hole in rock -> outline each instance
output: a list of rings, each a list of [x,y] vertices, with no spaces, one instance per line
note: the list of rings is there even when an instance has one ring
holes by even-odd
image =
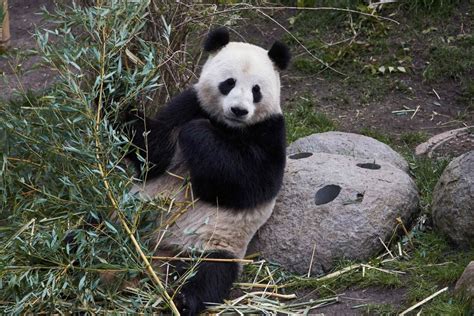
[[[289,156],[290,159],[301,159],[309,157],[313,155],[312,153],[308,152],[302,152],[300,153],[294,154]]]
[[[356,196],[356,200],[354,201],[358,202],[362,202],[364,197],[364,193],[357,193]]]
[[[334,200],[339,194],[341,190],[341,187],[337,185],[327,185],[317,191],[315,195],[315,204],[318,205],[326,204]]]
[[[359,166],[357,167],[373,170],[377,170],[381,168],[382,167],[378,164],[374,163],[360,163],[356,165]]]

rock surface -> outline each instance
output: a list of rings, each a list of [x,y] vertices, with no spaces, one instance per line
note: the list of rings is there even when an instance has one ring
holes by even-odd
[[[359,158],[371,159],[372,162],[385,161],[405,171],[409,170],[408,164],[404,158],[387,145],[370,137],[358,134],[339,132],[328,132],[324,133],[320,133],[301,138],[290,144],[287,150],[287,154],[290,155],[303,152],[335,154],[349,156]]]
[[[455,293],[460,296],[466,299],[470,304],[472,309],[474,309],[474,261],[471,261],[466,268],[460,278],[457,282],[455,288]]]
[[[447,166],[434,189],[432,207],[433,220],[435,227],[448,236],[453,242],[462,247],[474,247],[474,151],[469,152],[456,158]]]
[[[384,248],[379,238],[386,240],[391,237],[397,224],[397,216],[407,223],[417,210],[418,202],[417,190],[413,181],[405,172],[389,163],[379,159],[375,165],[372,160],[339,155],[319,153],[310,155],[291,156],[288,160],[283,186],[277,201],[272,217],[258,232],[249,249],[259,251],[267,260],[278,263],[291,271],[302,274],[308,273],[312,256],[313,260],[311,270],[313,275],[320,274],[333,267],[337,260],[343,258],[355,260],[366,260]]]

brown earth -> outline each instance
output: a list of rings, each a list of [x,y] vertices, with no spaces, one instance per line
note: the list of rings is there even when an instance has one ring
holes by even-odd
[[[36,27],[40,29],[46,25],[39,13],[42,7],[51,10],[54,6],[54,2],[50,0],[15,0],[9,2],[10,25],[11,37],[9,54],[2,56],[0,53],[0,99],[9,99],[16,91],[23,92],[30,90],[40,90],[48,87],[54,79],[54,72],[40,65],[41,58],[37,56],[33,56],[29,50],[36,48],[36,42],[33,36]]]
[[[393,79],[388,80],[388,89],[367,101],[360,90],[361,84],[356,87],[347,87],[343,82],[349,78],[342,76],[334,80],[336,75],[330,68],[316,75],[306,75],[291,66],[282,76],[282,105],[288,105],[302,97],[313,99],[315,110],[325,113],[337,124],[338,130],[356,133],[368,129],[392,136],[395,142],[400,144],[399,137],[405,132],[423,132],[429,137],[445,131],[468,126],[474,126],[474,111],[468,108],[466,102],[460,101],[460,84],[449,78],[433,83],[426,82],[422,74],[428,62],[425,55],[427,43],[418,38],[413,38],[410,42],[413,58],[411,70],[405,74],[396,74]],[[287,33],[273,22],[268,20],[260,25],[246,25],[239,33],[245,38],[252,42],[269,48],[273,41],[281,38]],[[453,35],[464,34],[471,34],[472,23],[458,17],[470,11],[462,6],[454,15],[449,25]],[[402,41],[399,34],[411,31],[405,17],[396,17],[401,23],[388,32],[388,41]],[[456,141],[450,144],[457,149],[450,153],[451,157],[474,149],[474,142],[465,142],[460,146]],[[288,18],[294,15],[292,11],[275,12],[273,18],[293,32],[288,22]],[[301,48],[297,48],[293,55],[300,56],[304,53]],[[449,147],[444,147],[444,152],[450,152]],[[344,69],[334,66],[338,70],[344,72]],[[403,112],[393,112],[407,110]]]

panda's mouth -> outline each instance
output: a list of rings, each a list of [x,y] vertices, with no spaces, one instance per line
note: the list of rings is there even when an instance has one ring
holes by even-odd
[[[224,117],[226,121],[231,121],[229,122],[235,123],[241,125],[239,124],[244,124],[244,120],[235,118],[236,117],[232,117],[224,116]]]

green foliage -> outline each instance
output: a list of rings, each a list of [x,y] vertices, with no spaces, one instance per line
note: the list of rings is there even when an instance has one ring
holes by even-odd
[[[461,93],[460,101],[466,104],[468,110],[474,110],[474,81],[473,79],[468,77],[467,79],[466,77]]]
[[[406,10],[415,14],[425,14],[445,16],[449,15],[454,7],[458,5],[464,1],[462,0],[401,0],[400,3],[401,7]]]
[[[394,141],[392,137],[391,136],[374,129],[368,128],[362,128],[359,132],[361,133],[360,134],[371,137],[375,139],[388,145],[392,145]]]
[[[372,314],[396,314],[431,295],[442,288],[453,284],[460,276],[467,265],[474,257],[474,248],[463,253],[452,247],[446,239],[434,232],[415,230],[412,234],[410,243],[407,239],[400,241],[406,254],[391,260],[372,259],[367,265],[380,268],[380,270],[366,268],[363,274],[360,268],[352,269],[335,277],[324,279],[290,276],[286,287],[293,290],[302,289],[313,289],[321,298],[330,297],[337,293],[344,292],[347,288],[353,289],[376,288],[399,288],[402,294],[406,290],[402,307],[369,304],[360,306],[360,310]],[[449,293],[445,293],[424,305],[423,310],[430,310],[431,314],[464,315],[468,310],[467,302],[455,297]],[[342,261],[333,270],[339,271],[357,263]],[[395,246],[392,250],[392,254],[397,255],[398,250]]]
[[[474,37],[469,35],[470,36],[464,36],[457,39],[449,39],[450,43],[436,43],[436,45],[431,48],[429,55],[429,64],[423,74],[426,79],[430,81],[435,81],[440,79],[451,78],[460,81],[466,77],[466,79],[470,77],[474,68]]]
[[[415,146],[425,141],[429,138],[427,133],[425,132],[416,131],[414,132],[405,132],[400,135],[400,139],[405,145],[410,146]]]
[[[411,154],[405,157],[409,161],[411,170],[412,172],[420,194],[421,206],[426,212],[429,212],[432,200],[432,193],[437,182],[443,171],[448,164],[450,159],[443,158],[437,159],[433,159],[425,157],[416,157]]]
[[[413,240],[415,249],[407,261],[398,261],[391,264],[392,267],[406,271],[410,271],[410,277],[406,279],[407,293],[408,303],[413,304],[425,298],[439,290],[443,287],[451,285],[459,278],[467,265],[474,257],[474,248],[463,252],[453,248],[449,243],[447,239],[440,236],[434,232],[426,232],[416,234]],[[468,308],[467,302],[455,297],[450,294],[444,293],[425,306],[424,309],[428,314],[461,315],[467,312]]]
[[[308,74],[316,74],[322,71],[324,66],[321,64],[309,58],[303,57],[297,57],[293,62],[293,64],[294,68],[303,73]]]
[[[24,97],[0,104],[0,190],[1,202],[0,224],[0,238],[0,311],[6,314],[75,312],[106,313],[117,310],[128,313],[149,312],[167,307],[161,288],[144,282],[132,292],[125,295],[118,291],[121,282],[114,281],[115,286],[105,288],[100,276],[106,272],[146,280],[143,258],[139,256],[123,226],[128,225],[144,254],[151,255],[147,247],[151,231],[157,229],[155,221],[167,201],[156,200],[145,203],[130,193],[132,179],[123,162],[130,141],[113,129],[115,119],[120,117],[121,110],[151,95],[168,82],[163,77],[166,62],[170,61],[173,25],[167,22],[165,14],[154,16],[159,21],[158,34],[150,33],[150,1],[131,2],[107,1],[107,3],[83,8],[75,5],[65,11],[57,11],[52,17],[55,28],[36,35],[42,59],[58,71],[60,79],[52,89],[41,94],[26,93]],[[103,218],[102,224],[91,227],[90,219]],[[177,285],[170,280],[167,288],[172,292]]]
[[[314,103],[311,99],[301,98],[301,100],[292,105],[290,109],[285,112],[286,125],[287,129],[287,140],[289,144],[297,139],[314,133],[331,131],[336,129],[336,124],[324,114],[320,112],[316,112],[314,108]]]
[[[1,25],[2,24],[5,17],[5,12],[2,4],[0,4],[0,27]]]

